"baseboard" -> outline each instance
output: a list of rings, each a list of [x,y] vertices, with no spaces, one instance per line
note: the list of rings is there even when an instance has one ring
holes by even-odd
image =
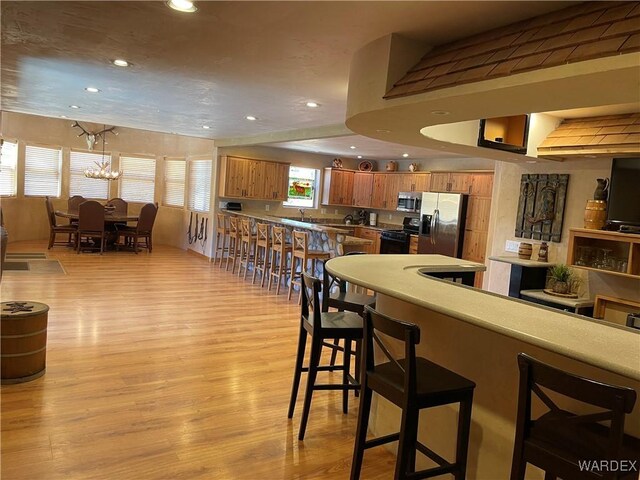
[[[202,253],[195,251],[191,249],[187,249],[187,253],[200,257],[208,261],[208,262],[212,262],[213,259],[210,257]]]

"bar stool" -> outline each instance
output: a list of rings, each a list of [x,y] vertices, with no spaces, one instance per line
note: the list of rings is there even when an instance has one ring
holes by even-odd
[[[420,479],[451,473],[456,480],[465,479],[473,395],[475,383],[424,358],[416,357],[415,346],[420,341],[420,331],[417,325],[400,321],[379,313],[367,305],[364,312],[363,363],[365,370],[363,374],[359,414],[350,480],[359,479],[365,449],[399,440],[394,479]],[[421,443],[417,441],[419,410],[453,403],[460,403],[458,421],[455,462],[451,463]],[[402,409],[401,432],[366,441],[372,394],[374,391]],[[380,333],[404,343],[404,358],[396,359],[390,354]],[[438,466],[415,472],[416,450],[436,462]],[[375,357],[379,352],[385,356],[378,361]],[[379,347],[378,352],[374,351],[374,340]]]
[[[255,244],[257,237],[252,232],[250,219],[241,219],[241,235],[240,258],[238,276],[241,276],[243,265],[244,267],[244,274],[243,278],[246,279],[249,265],[254,265],[255,257]]]
[[[283,276],[285,280],[290,271],[287,266],[291,255],[292,245],[286,242],[286,229],[283,227],[273,226],[272,231],[271,254],[268,290],[271,290],[273,280],[276,279],[276,295],[280,294],[280,289]]]
[[[214,264],[219,253],[220,257],[219,262],[219,267],[222,268],[224,256],[225,253],[229,254],[229,249],[227,245],[227,239],[230,235],[228,215],[222,213],[218,213],[217,216],[216,236],[214,252]]]
[[[526,464],[530,463],[545,471],[545,480],[566,479],[637,479],[640,456],[640,440],[624,434],[625,414],[632,412],[636,399],[636,392],[630,388],[606,384],[568,373],[538,361],[521,352],[517,357],[520,374],[515,443],[511,475],[511,480],[521,480],[525,478]],[[598,413],[576,414],[559,408],[540,387],[601,409]],[[535,420],[531,420],[532,392],[542,401],[549,411]],[[628,466],[634,461],[635,469],[624,468],[623,464]],[[587,467],[594,463],[598,466],[591,470]],[[610,426],[601,425],[603,421],[610,422]]]
[[[229,239],[228,254],[225,266],[225,271],[228,271],[230,262],[232,265],[232,273],[235,273],[235,269],[239,259],[241,248],[241,232],[240,219],[235,216],[229,216]]]
[[[302,276],[308,265],[309,260],[311,260],[312,266],[312,273],[315,273],[317,261],[324,261],[330,258],[329,252],[318,250],[309,250],[308,245],[308,232],[298,231],[294,230],[292,236],[293,241],[292,252],[291,271],[288,294],[288,299],[290,300],[294,285],[298,286],[300,291],[299,296],[298,303],[300,303],[302,296]],[[300,271],[297,270],[300,266]]]
[[[269,249],[270,245],[269,236],[269,225],[264,223],[256,223],[257,230],[257,234],[255,250],[255,258],[254,269],[252,279],[252,284],[255,283],[257,273],[260,272],[261,278],[261,287],[264,287],[266,277],[267,277],[270,266],[270,262]]]
[[[301,373],[308,372],[307,382],[298,439],[303,441],[308,420],[313,390],[342,390],[343,394],[342,399],[343,413],[348,413],[348,402],[349,390],[355,390],[360,388],[358,381],[350,375],[350,356],[349,346],[352,340],[358,340],[362,338],[362,317],[352,312],[321,312],[319,297],[322,288],[320,280],[306,273],[302,273],[302,302],[298,346],[288,416],[291,420],[294,412]],[[342,365],[332,366],[320,366],[321,352],[323,345],[329,345],[325,340],[334,338],[345,339],[345,353]],[[318,371],[335,371],[342,371],[342,383],[336,384],[315,384]],[[311,336],[311,349],[308,367],[303,366],[307,335]]]

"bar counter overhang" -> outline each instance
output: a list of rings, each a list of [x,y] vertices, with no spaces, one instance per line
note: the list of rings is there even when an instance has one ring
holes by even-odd
[[[368,255],[335,258],[326,263],[326,267],[332,274],[377,292],[376,308],[383,313],[419,325],[421,332],[421,341],[417,348],[419,354],[474,381],[477,385],[474,399],[467,478],[479,480],[509,479],[514,438],[518,383],[517,353],[523,352],[566,371],[608,383],[631,387],[640,393],[640,334],[634,330],[456,284],[420,274],[419,270],[439,272],[468,270],[483,271],[484,265],[439,255]],[[453,459],[457,415],[457,407],[441,407],[420,415],[419,439],[445,458]],[[400,424],[399,408],[374,395],[369,429],[377,436],[397,432]],[[626,419],[625,430],[636,437],[640,436],[640,402],[636,402],[634,410]],[[563,398],[558,404],[578,412],[584,411],[580,404]],[[534,469],[530,467],[526,478],[543,478]],[[418,468],[430,465],[422,455],[418,455]],[[545,413],[534,408],[534,415]]]

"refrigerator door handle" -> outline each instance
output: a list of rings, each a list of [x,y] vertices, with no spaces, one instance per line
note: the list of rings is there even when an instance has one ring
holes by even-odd
[[[431,244],[435,244],[436,242],[435,235],[436,237],[437,231],[437,225],[438,221],[437,219],[439,215],[439,210],[435,209],[431,219],[430,232],[431,230],[430,238]]]

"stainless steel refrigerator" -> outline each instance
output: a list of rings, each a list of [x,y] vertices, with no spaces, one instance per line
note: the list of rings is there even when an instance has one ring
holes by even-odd
[[[461,258],[462,252],[467,203],[467,196],[463,194],[426,192],[422,194],[422,199],[420,215],[420,232],[418,246],[418,253],[427,254],[439,254]]]

